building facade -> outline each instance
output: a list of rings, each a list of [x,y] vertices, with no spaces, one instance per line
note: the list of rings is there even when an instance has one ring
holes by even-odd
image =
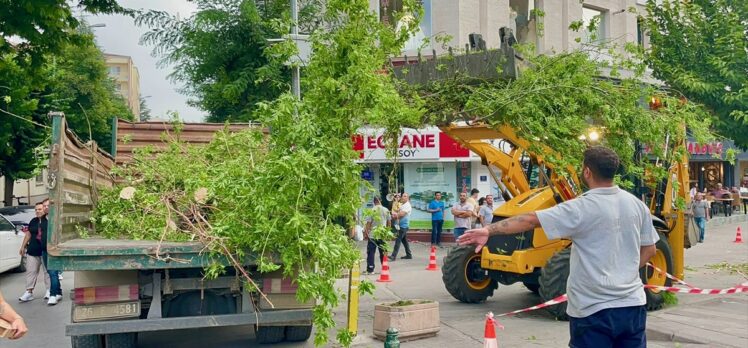
[[[382,137],[383,131],[378,129],[362,129],[359,135],[354,140],[354,149],[360,152],[359,162],[366,166],[362,173],[362,178],[368,181],[374,192],[365,192],[366,188],[362,188],[361,196],[368,197],[367,207],[372,207],[371,198],[375,195],[384,198],[382,204],[390,208],[392,202],[386,198],[389,192],[408,192],[413,210],[410,219],[411,229],[431,229],[431,214],[425,209],[434,197],[434,192],[441,192],[446,208],[444,219],[446,229],[453,228],[453,217],[448,209],[459,200],[459,192],[468,192],[473,188],[478,188],[482,196],[491,192],[498,193],[498,187],[492,182],[488,169],[481,164],[481,159],[434,126],[421,129],[404,128],[398,141],[397,166],[393,174],[394,161],[387,158]]]
[[[130,56],[111,54],[104,53],[104,55],[110,78],[114,79],[116,88],[125,100],[129,108],[133,114],[136,120],[140,120],[140,83],[138,70]]]
[[[11,205],[27,205],[34,204],[48,198],[48,190],[46,185],[47,169],[45,168],[34,178],[30,179],[16,180],[14,184],[13,193],[13,197]],[[5,192],[4,177],[0,177],[0,206],[6,205],[2,198]]]

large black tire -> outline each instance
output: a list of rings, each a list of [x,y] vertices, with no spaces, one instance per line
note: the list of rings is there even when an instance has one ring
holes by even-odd
[[[472,246],[460,247],[451,249],[449,253],[444,259],[444,264],[442,268],[442,278],[448,292],[456,299],[462,302],[469,303],[479,303],[485,301],[488,297],[492,296],[494,291],[498,286],[497,281],[489,277],[486,273],[480,266],[480,254],[476,254]]]
[[[24,257],[21,257],[21,261],[18,267],[15,268],[11,271],[14,273],[22,273],[26,271],[26,256],[22,256]]]
[[[525,287],[536,295],[539,295],[539,291],[540,285],[535,283],[523,282],[523,283]]]
[[[672,252],[667,238],[663,233],[658,233],[660,239],[656,244],[657,254],[648,261],[653,265],[670,274],[674,274]],[[659,272],[648,266],[644,266],[640,271],[640,275],[643,283],[647,284],[663,286],[671,286],[671,280]],[[664,304],[664,292],[657,290],[645,289],[646,299],[647,300],[646,307],[648,311],[659,310]]]
[[[570,270],[570,255],[571,249],[567,248],[553,255],[542,269],[539,279],[539,293],[543,301],[548,301],[566,293],[566,286]],[[557,320],[568,320],[568,316],[566,313],[567,303],[563,302],[546,308]]]
[[[102,336],[98,335],[88,335],[86,336],[71,336],[71,342],[72,348],[103,348],[102,340]]]
[[[111,334],[105,335],[105,341],[104,348],[136,348],[137,344],[137,333],[120,333],[118,334]]]
[[[310,338],[312,331],[312,325],[308,325],[304,326],[285,326],[285,337],[286,341],[293,342],[299,342],[308,340]]]
[[[255,329],[257,343],[262,344],[271,344],[278,343],[283,341],[285,337],[285,326],[260,326]]]

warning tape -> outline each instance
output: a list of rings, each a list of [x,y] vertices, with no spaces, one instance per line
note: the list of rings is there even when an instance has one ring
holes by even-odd
[[[666,291],[676,293],[703,294],[713,295],[726,294],[732,294],[737,293],[748,292],[748,281],[730,288],[722,289],[702,289],[693,287],[688,289],[684,288],[674,287],[657,286],[653,285],[644,285],[645,288],[652,289],[657,289],[662,291]]]
[[[702,289],[693,287],[689,288],[670,287],[651,285],[644,285],[643,288],[654,289],[675,293],[704,294],[708,295],[731,294],[748,292],[748,281],[730,288],[722,289]],[[566,293],[555,298],[540,304],[530,307],[501,314],[495,315],[494,317],[508,316],[520,313],[532,311],[565,302],[568,300]]]
[[[694,288],[694,287],[682,280],[676,277],[657,267],[650,263],[645,264],[652,268],[656,271],[660,273],[658,274],[664,275],[668,278],[679,284],[686,286],[690,288]]]
[[[567,295],[563,294],[555,298],[543,303],[531,307],[501,314],[494,316],[499,317],[512,315],[524,312],[528,312],[558,304],[568,301]]]

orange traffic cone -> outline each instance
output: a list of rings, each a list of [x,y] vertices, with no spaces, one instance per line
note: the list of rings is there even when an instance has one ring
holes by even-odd
[[[493,313],[489,312],[486,316],[484,335],[484,348],[498,348],[498,343],[495,329],[496,323],[493,317]]]
[[[742,230],[740,226],[738,226],[736,232],[736,238],[734,242],[735,243],[741,243],[743,242],[742,237]]]
[[[436,247],[432,245],[431,248],[429,260],[429,264],[426,270],[431,271],[438,271],[438,268],[436,260]]]
[[[388,257],[389,256],[385,255],[382,260],[382,271],[381,271],[379,279],[375,280],[378,282],[389,282],[393,281],[390,278],[388,261]]]

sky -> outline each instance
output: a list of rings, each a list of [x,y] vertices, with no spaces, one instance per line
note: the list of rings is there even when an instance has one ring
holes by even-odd
[[[149,28],[135,26],[134,21],[131,17],[120,15],[99,15],[95,16],[91,14],[84,16],[89,25],[105,24],[105,27],[92,27],[97,43],[104,52],[108,53],[131,56],[139,71],[140,79],[140,95],[146,98],[146,104],[151,110],[152,118],[166,118],[166,111],[176,111],[182,120],[189,122],[202,122],[206,112],[187,105],[187,97],[177,91],[181,86],[171,82],[168,77],[174,67],[159,67],[157,63],[159,59],[151,55],[152,46],[143,46],[138,43],[141,35],[146,32]],[[118,3],[124,7],[136,9],[152,9],[166,11],[173,14],[177,14],[181,17],[189,17],[196,9],[196,5],[186,0],[119,0]]]

